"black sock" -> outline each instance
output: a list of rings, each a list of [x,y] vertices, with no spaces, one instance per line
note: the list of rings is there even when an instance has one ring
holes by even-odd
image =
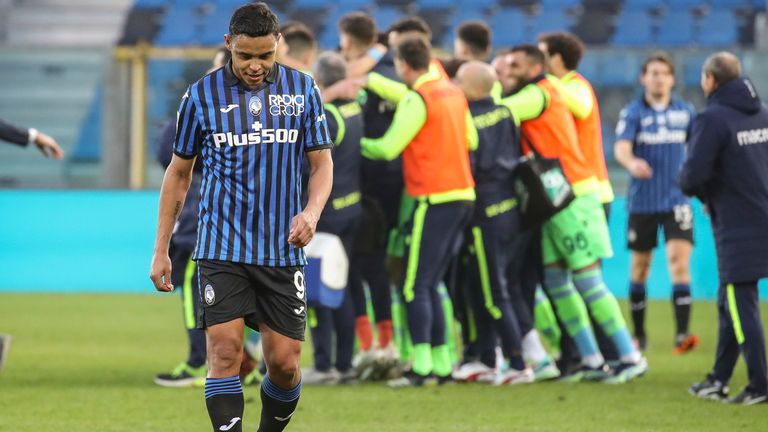
[[[688,334],[691,305],[691,301],[690,284],[675,284],[673,287],[673,301],[675,314],[677,334],[678,339]]]
[[[239,376],[234,376],[227,378],[207,378],[205,385],[205,398],[208,411],[210,417],[214,432],[222,431],[233,432],[242,432],[242,420],[244,408],[244,402],[241,384]]]
[[[644,283],[638,283],[632,282],[630,285],[630,305],[631,313],[634,329],[634,333],[637,338],[645,338],[645,330],[644,323],[646,304],[646,287]]]
[[[258,432],[281,432],[286,427],[295,411],[299,399],[301,387],[301,383],[297,384],[293,389],[287,390],[281,388],[272,383],[267,374],[264,379],[261,385],[261,396],[262,406],[261,419]]]

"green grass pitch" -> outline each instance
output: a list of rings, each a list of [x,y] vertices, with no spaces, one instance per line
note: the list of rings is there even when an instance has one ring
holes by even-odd
[[[173,367],[185,356],[185,342],[179,298],[169,295],[68,295],[0,294],[0,333],[11,333],[14,339],[8,362],[0,375],[0,432],[211,431],[201,389],[165,389],[152,384],[153,374]],[[299,432],[352,431],[378,432],[395,431],[679,431],[768,431],[768,406],[737,407],[693,399],[686,392],[688,384],[703,377],[713,358],[717,320],[714,303],[695,303],[691,328],[703,338],[699,350],[684,357],[672,356],[672,312],[670,302],[653,302],[648,310],[650,375],[636,382],[620,386],[551,383],[499,388],[480,385],[456,385],[434,388],[395,390],[372,384],[332,388],[304,387],[298,411],[287,430]],[[258,388],[246,388],[245,430],[256,431],[260,405]],[[732,384],[732,392],[740,391],[747,378],[741,361]]]

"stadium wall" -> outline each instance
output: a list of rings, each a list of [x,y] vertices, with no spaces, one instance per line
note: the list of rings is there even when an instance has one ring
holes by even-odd
[[[136,293],[153,291],[148,275],[156,225],[158,191],[0,191],[0,212],[3,222],[0,226],[0,292],[69,292]],[[708,219],[697,202],[694,208],[696,246],[692,258],[692,287],[695,299],[711,300],[715,298],[718,283],[713,239]],[[615,256],[604,263],[605,278],[610,288],[621,298],[627,295],[629,256],[625,246],[626,211],[624,198],[614,201],[610,225]],[[669,298],[670,284],[663,249],[655,254],[649,287],[649,295],[654,298]],[[764,297],[768,292],[768,284],[765,280],[760,289]]]

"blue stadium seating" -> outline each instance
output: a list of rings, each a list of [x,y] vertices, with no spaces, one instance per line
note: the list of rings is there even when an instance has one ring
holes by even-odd
[[[162,26],[160,31],[156,38],[155,43],[160,46],[193,45],[199,43],[199,17],[193,9],[182,6],[172,6],[166,13],[162,21]]]
[[[656,40],[659,45],[670,46],[684,46],[693,44],[696,25],[694,18],[688,11],[671,11],[663,16],[659,25],[659,29]]]
[[[658,9],[662,7],[664,3],[663,0],[625,0],[624,5],[624,11],[646,11],[652,9]]]
[[[296,8],[305,9],[324,9],[328,6],[328,1],[324,0],[294,0],[293,4]]]
[[[373,14],[375,18],[377,25],[381,30],[385,30],[391,26],[395,22],[401,18],[404,14],[399,10],[395,8],[389,7],[383,7],[376,10]]]
[[[418,3],[421,9],[450,9],[456,6],[457,2],[456,0],[420,0]]]
[[[697,41],[700,45],[711,46],[728,46],[737,44],[739,37],[739,25],[733,13],[729,11],[713,11],[702,19],[698,36]]]
[[[570,31],[572,23],[570,17],[562,10],[556,10],[552,12],[542,12],[532,20],[532,34],[537,35],[544,32],[561,31]]]
[[[687,56],[684,61],[682,73],[676,72],[679,80],[682,76],[682,80],[686,86],[698,88],[701,76],[701,68],[709,53],[703,54],[691,55]]]
[[[685,11],[689,11],[694,8],[702,7],[706,4],[706,0],[667,0],[667,6],[670,11],[680,12]]]
[[[598,82],[602,85],[609,86],[633,86],[637,81],[642,61],[642,58],[634,53],[628,52],[617,52],[610,56],[610,61],[607,60],[598,66],[598,72],[594,82]]]
[[[463,11],[468,11],[479,8],[482,9],[488,9],[496,6],[497,2],[496,0],[458,0],[458,7]]]
[[[581,0],[541,0],[541,5],[545,12],[549,12],[553,9],[557,9],[560,8],[561,10],[578,6],[581,4]]]
[[[527,23],[524,14],[518,10],[514,9],[503,9],[492,17],[488,22],[493,32],[493,40],[495,45],[499,47],[516,45],[526,41],[531,33],[527,27]]]
[[[615,30],[612,41],[616,46],[641,46],[650,44],[654,42],[653,27],[654,21],[646,11],[625,11],[619,17],[616,23]]]

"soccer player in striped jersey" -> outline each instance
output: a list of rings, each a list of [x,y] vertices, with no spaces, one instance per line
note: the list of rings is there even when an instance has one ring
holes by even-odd
[[[698,337],[688,333],[691,305],[690,272],[690,258],[693,242],[693,214],[688,198],[684,196],[676,182],[684,160],[695,113],[692,105],[672,96],[672,89],[675,83],[674,65],[666,53],[656,53],[647,58],[642,67],[640,80],[645,89],[643,95],[630,103],[622,110],[616,130],[615,158],[631,175],[628,200],[629,222],[627,235],[628,247],[632,252],[630,278],[630,302],[636,340],[641,349],[645,349],[647,342],[644,323],[646,304],[646,286],[653,250],[657,244],[658,231],[663,229],[670,275],[672,280],[672,296],[676,320],[675,353],[682,354],[698,346]]]
[[[276,17],[264,3],[250,3],[234,11],[225,41],[233,60],[194,83],[180,100],[175,151],[161,188],[158,228],[150,276],[158,291],[173,291],[168,247],[171,230],[184,201],[196,157],[203,160],[200,213],[195,254],[202,297],[200,325],[206,329],[209,369],[205,386],[206,404],[214,431],[242,432],[244,401],[238,373],[242,356],[244,325],[262,332],[267,373],[261,387],[262,412],[259,430],[265,432],[282,431],[296,410],[301,387],[299,361],[306,320],[306,306],[303,267],[306,261],[302,248],[310,241],[332,187],[331,143],[319,90],[310,76],[274,62],[280,33]],[[306,156],[310,164],[308,204],[301,208],[302,159]]]

